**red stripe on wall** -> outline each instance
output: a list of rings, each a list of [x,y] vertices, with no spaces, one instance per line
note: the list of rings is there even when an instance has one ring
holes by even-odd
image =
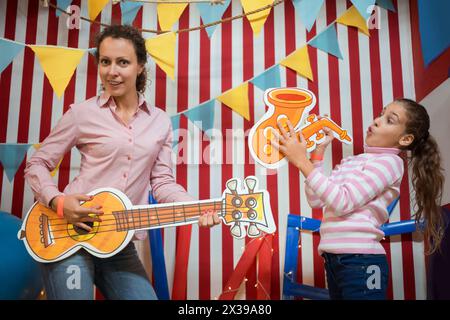
[[[208,228],[199,228],[199,300],[207,300],[211,299],[211,275],[210,236],[211,230]],[[200,103],[210,100],[210,57],[211,51],[210,40],[205,29],[199,31],[200,35],[200,89],[199,96]],[[203,138],[200,144],[199,153],[200,160],[198,181],[201,182],[199,186],[199,199],[210,199],[210,157],[209,152],[203,152],[204,150],[209,151],[210,147],[210,143],[206,134],[202,131]]]
[[[319,256],[318,251],[318,246],[320,242],[320,234],[316,232],[312,234],[313,246],[313,257],[314,279],[314,286],[325,288],[325,284],[324,263],[322,257]],[[309,112],[319,114],[320,107],[318,81],[317,49],[310,46],[308,46],[308,50],[314,81],[308,80],[308,89],[314,93],[317,98],[317,102],[315,107]],[[312,209],[312,218],[322,220],[322,209]],[[306,38],[307,42],[311,40],[316,34],[316,25],[314,25],[308,33],[307,31]]]
[[[28,143],[28,138],[30,118],[31,100],[33,85],[34,54],[30,48],[25,48],[24,56],[21,91],[20,104],[20,115],[18,124],[17,141],[19,143]],[[24,171],[26,161],[24,160],[17,171],[14,180],[12,207],[12,213],[18,217],[22,217],[22,212],[24,192]],[[36,42],[37,22],[39,3],[31,0],[28,4],[28,10],[26,30],[25,43],[32,44]]]
[[[249,22],[248,19],[243,19],[242,23],[243,25],[243,55],[244,59],[243,68],[243,81],[246,81],[254,76],[254,68],[253,31]],[[257,278],[257,262],[256,259],[250,266],[246,275],[247,281],[245,285],[246,289],[246,299],[251,300],[255,300],[257,297],[257,291],[255,287]],[[244,118],[244,123],[243,128],[245,133],[249,132],[255,121],[254,109],[255,109],[254,93],[255,87],[249,83],[248,91],[250,122]],[[244,151],[245,155],[244,160],[245,161],[244,168],[244,177],[252,176],[255,175],[255,165],[250,163],[251,156],[248,147],[248,135],[246,135],[245,140]],[[246,246],[252,239],[246,236],[245,241]],[[262,108],[263,101],[259,105],[257,101],[256,107],[260,106]]]
[[[233,158],[231,142],[232,138],[230,130],[232,127],[232,112],[230,108],[223,104],[221,111],[222,115],[221,124],[222,136],[224,139],[222,147],[222,153],[223,157],[222,162],[222,186],[225,186],[227,181],[233,177],[233,164],[230,162]],[[222,33],[221,72],[221,92],[224,92],[232,88],[232,25],[230,21],[222,24]],[[222,284],[223,290],[226,290],[225,286],[231,275],[234,269],[233,252],[233,238],[227,226],[222,225]],[[223,18],[231,18],[232,4],[231,4],[224,13]],[[227,130],[230,136],[227,136]],[[230,141],[229,144],[225,142]]]
[[[176,300],[180,299],[184,300],[187,296],[187,278],[188,264],[192,225],[177,227],[176,252],[174,279],[172,295],[172,299]],[[188,82],[189,78],[188,66],[189,60],[189,32],[178,33],[178,55],[177,66],[178,72],[177,95],[177,108],[178,112],[186,110],[188,106],[188,90],[189,86]],[[177,183],[187,189],[187,173],[188,167],[185,162],[177,166]],[[184,10],[179,21],[179,29],[189,28],[189,10]],[[180,128],[187,130],[187,117],[180,117]],[[188,152],[188,143],[184,144],[184,152]]]
[[[264,25],[264,57],[265,69],[272,67],[275,63],[274,18],[274,11],[272,9]],[[273,248],[272,263],[272,267],[271,272],[272,272],[270,297],[274,300],[280,300],[280,280],[278,276],[279,274],[279,230],[274,235],[272,243]],[[277,171],[271,170],[267,170],[268,174],[267,179],[267,190],[271,196],[270,199],[273,217],[278,229],[279,214],[278,209],[278,190]]]

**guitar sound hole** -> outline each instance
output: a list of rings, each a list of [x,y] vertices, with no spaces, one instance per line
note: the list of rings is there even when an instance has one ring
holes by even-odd
[[[84,235],[89,233],[90,232],[82,228],[75,225],[73,226],[75,231],[80,235]],[[94,223],[92,222],[84,222],[84,224],[85,224],[92,228]]]

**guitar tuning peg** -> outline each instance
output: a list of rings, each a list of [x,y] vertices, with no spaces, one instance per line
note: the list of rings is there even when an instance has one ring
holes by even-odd
[[[242,232],[241,227],[239,222],[235,222],[235,223],[231,229],[230,230],[231,234],[235,237],[237,238],[241,238],[242,236]]]
[[[252,178],[247,178],[246,177],[245,182],[249,190],[249,193],[253,193],[256,185],[256,179]]]
[[[233,193],[231,194],[235,194],[237,193],[236,188],[237,190],[237,181],[236,179],[232,179],[227,182],[227,188]]]
[[[247,233],[249,237],[256,237],[260,235],[260,231],[257,227],[255,223],[250,223],[249,227],[247,229]]]

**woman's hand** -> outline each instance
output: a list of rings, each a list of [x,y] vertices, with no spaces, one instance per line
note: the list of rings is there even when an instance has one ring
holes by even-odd
[[[82,194],[64,195],[64,202],[63,211],[64,217],[67,221],[67,222],[86,230],[90,232],[93,229],[84,222],[101,222],[101,219],[98,217],[94,217],[88,215],[90,214],[101,215],[105,214],[99,209],[103,208],[100,206],[88,207],[84,207],[80,206],[80,201],[89,201],[93,199],[93,196]],[[51,203],[52,208],[56,211],[57,201],[57,197],[55,197]]]
[[[216,212],[212,210],[207,210],[203,212],[199,218],[198,223],[200,227],[211,227],[215,225],[220,224],[220,219],[217,212]]]

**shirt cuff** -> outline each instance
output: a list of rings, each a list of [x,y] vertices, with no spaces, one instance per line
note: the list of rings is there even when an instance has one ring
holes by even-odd
[[[40,200],[45,206],[50,208],[50,201],[55,197],[60,195],[64,195],[65,194],[61,192],[55,187],[48,187],[41,192]]]
[[[314,190],[314,188],[312,185],[313,180],[317,180],[318,178],[317,179],[318,174],[319,176],[323,174],[320,171],[320,167],[315,167],[308,176],[305,180],[305,184],[310,187],[310,188]]]

